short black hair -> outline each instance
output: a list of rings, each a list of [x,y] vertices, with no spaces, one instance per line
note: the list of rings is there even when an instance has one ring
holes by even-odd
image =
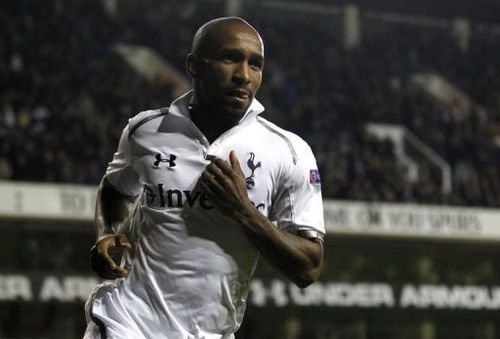
[[[204,24],[198,29],[193,38],[191,49],[191,53],[199,55],[203,55],[207,53],[209,49],[212,45],[213,39],[211,34],[218,26],[232,24],[243,25],[248,27],[255,32],[258,37],[262,41],[260,35],[256,29],[246,21],[239,17],[221,17],[209,21]]]

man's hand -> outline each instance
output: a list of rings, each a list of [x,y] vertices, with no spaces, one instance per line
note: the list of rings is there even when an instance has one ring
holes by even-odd
[[[242,226],[249,239],[262,254],[268,262],[283,273],[299,287],[304,288],[314,282],[320,274],[323,260],[323,246],[319,243],[279,229],[273,224],[261,213],[255,207],[248,197],[245,175],[235,154],[232,150],[229,154],[229,163],[221,159],[216,159],[206,167],[201,179],[201,184],[212,201],[216,209]]]
[[[219,158],[212,161],[206,168],[202,175],[201,184],[212,201],[218,211],[232,219],[238,221],[246,214],[251,214],[256,212],[254,207],[248,196],[244,174],[233,150],[229,155],[230,164]]]
[[[210,163],[202,174],[201,183],[216,209],[242,226],[249,239],[269,262],[283,273],[292,281],[302,288],[306,287],[317,279],[320,273],[323,259],[323,249],[322,244],[279,229],[254,207],[248,196],[244,174],[235,153],[231,151],[229,157],[229,163],[221,159],[216,159]]]
[[[121,234],[108,234],[110,235],[105,235],[98,239],[95,245],[91,249],[90,254],[91,266],[103,279],[114,279],[126,276],[128,273],[127,269],[121,267],[115,263],[111,256],[114,253],[121,251],[129,251],[132,247],[125,235]]]

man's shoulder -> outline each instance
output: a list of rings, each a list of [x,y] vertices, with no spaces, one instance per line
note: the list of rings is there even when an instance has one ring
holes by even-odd
[[[133,117],[129,119],[129,137],[132,136],[137,129],[147,123],[153,120],[163,117],[168,114],[169,107],[163,107],[163,108],[147,110],[140,112]]]
[[[269,132],[271,136],[276,138],[286,145],[289,149],[292,155],[294,163],[296,163],[299,156],[305,152],[309,152],[311,151],[310,147],[307,142],[298,135],[293,132],[284,129],[264,118],[259,116],[257,119],[258,123],[268,132]]]
[[[301,137],[295,133],[291,131],[285,129],[279,126],[260,116],[257,119],[257,120],[261,126],[265,128],[268,132],[272,133],[277,136],[283,138],[281,139],[287,140],[294,145],[301,147],[308,146],[307,142]]]

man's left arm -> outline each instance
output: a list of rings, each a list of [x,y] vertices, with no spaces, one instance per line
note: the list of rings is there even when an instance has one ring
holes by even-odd
[[[280,271],[299,287],[303,288],[311,284],[319,277],[323,260],[323,247],[320,239],[308,239],[279,229],[255,208],[248,196],[245,180],[245,176],[233,151],[229,155],[230,164],[221,159],[217,159],[208,165],[202,176],[201,184],[213,202],[217,210],[242,226],[249,238],[266,259],[272,265]]]

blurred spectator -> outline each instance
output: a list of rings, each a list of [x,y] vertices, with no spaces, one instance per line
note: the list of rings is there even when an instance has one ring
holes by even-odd
[[[339,32],[332,26],[304,20],[303,24],[248,12],[248,18],[263,33],[267,52],[275,62],[267,64],[267,78],[258,96],[267,108],[268,117],[305,138],[314,149],[322,172],[324,196],[328,198],[379,201],[406,201],[437,204],[496,206],[500,203],[499,149],[492,140],[492,123],[500,121],[500,64],[495,51],[500,47],[496,40],[482,35],[473,35],[469,51],[462,51],[446,31],[410,28],[399,25],[379,30],[367,27],[362,47],[347,52],[339,44]],[[41,3],[35,2],[1,3],[0,8],[0,58],[0,179],[96,184],[104,170],[103,166],[111,157],[123,125],[129,117],[146,108],[164,106],[171,101],[170,88],[161,82],[150,83],[143,79],[112,51],[113,44],[120,42],[144,45],[154,48],[182,72],[184,52],[189,46],[189,38],[199,23],[222,14],[224,5],[192,1],[178,3],[161,1],[126,2],[117,6],[116,15],[109,15],[98,0],[74,3],[52,0]],[[405,126],[447,161],[453,170],[453,191],[451,195],[442,193],[439,178],[421,176],[416,182],[406,178],[403,165],[397,161],[391,142],[373,138],[363,130],[366,122],[394,123]],[[434,71],[449,79],[486,109],[486,114],[473,109],[458,114],[460,103],[441,104],[412,86],[409,77],[417,71]]]

